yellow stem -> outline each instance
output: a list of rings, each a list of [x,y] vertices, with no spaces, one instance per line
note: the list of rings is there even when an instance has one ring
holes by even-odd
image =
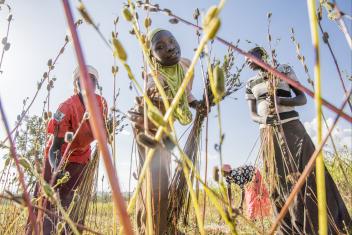
[[[186,181],[188,188],[189,189],[192,202],[195,212],[199,230],[199,232],[202,235],[206,234],[205,233],[204,226],[197,198],[195,193],[193,187],[192,183],[190,179],[190,174],[187,166],[186,165],[185,161],[182,161],[182,165]],[[186,156],[181,153],[183,156],[183,158],[187,158]]]
[[[147,171],[146,188],[147,189],[146,196],[146,203],[147,225],[147,234],[149,235],[153,235],[153,218],[152,214],[153,210],[152,205],[152,192],[151,187],[152,189],[151,174],[151,170],[149,166]],[[156,203],[158,202],[153,202]],[[155,181],[154,183],[156,183]]]
[[[319,39],[317,19],[316,12],[316,5],[315,0],[308,0],[308,7],[310,22],[312,41],[314,47],[315,55],[314,75],[315,77],[315,98],[317,118],[317,145],[320,145],[322,141],[322,119],[321,84],[320,64],[319,45]],[[320,235],[328,235],[328,227],[326,201],[325,175],[323,154],[320,152],[316,160],[316,172],[317,192],[318,210],[319,232]]]

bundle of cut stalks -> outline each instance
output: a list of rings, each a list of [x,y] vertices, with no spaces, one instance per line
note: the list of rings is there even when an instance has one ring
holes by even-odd
[[[169,232],[174,234],[179,220],[183,216],[188,216],[189,203],[187,199],[188,197],[188,189],[182,167],[178,166],[170,184],[169,189],[169,197],[168,216]],[[188,137],[184,148],[184,152],[194,164],[197,160],[197,153],[199,142],[200,132],[201,128],[204,118],[199,112],[197,112],[192,128]]]
[[[81,182],[76,191],[74,197],[68,210],[71,218],[75,222],[80,224],[84,224],[87,211],[90,202],[93,194],[94,182],[96,175],[97,177],[97,172],[99,161],[99,149],[96,147],[93,152],[91,159],[91,161],[87,164],[86,168],[83,173]]]
[[[183,221],[186,223],[190,207],[190,200],[189,190],[187,186],[185,177],[181,165],[179,165],[175,172],[169,187],[169,197],[168,216],[169,234],[175,234],[177,225],[179,221]],[[204,114],[197,111],[194,120],[193,125],[183,150],[194,166],[199,159],[197,159],[200,140],[201,127],[206,116]],[[231,64],[229,65],[223,64],[222,67],[225,73],[226,80],[225,83],[225,93],[222,99],[224,99],[238,90],[242,85],[239,79],[239,75],[244,67],[244,65],[237,69],[236,73],[231,73],[230,71],[233,65],[233,53],[230,49],[229,56]],[[210,87],[209,77],[206,78],[206,86],[207,92],[204,92],[202,102],[206,105],[206,94],[208,95],[209,105],[209,109],[213,106],[215,106],[214,97]],[[190,176],[192,183],[194,179],[194,172],[191,172]]]

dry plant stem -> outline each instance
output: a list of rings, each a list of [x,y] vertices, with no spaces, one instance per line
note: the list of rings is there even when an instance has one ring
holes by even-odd
[[[220,101],[217,105],[218,114],[218,118],[219,136],[220,140],[219,147],[219,156],[220,168],[221,168],[223,164],[222,152],[223,138],[224,140],[222,128],[221,116]],[[227,196],[227,191],[225,187],[224,180],[224,175],[222,169],[220,172],[221,176],[219,180],[219,183],[220,191],[223,197],[224,197],[227,199],[228,209],[231,215],[232,212],[232,209],[231,202]]]
[[[332,49],[331,45],[329,41],[329,39],[325,40],[327,41],[324,41],[328,47],[330,53],[332,57],[336,68],[338,73],[341,84],[345,93],[346,96],[348,92],[342,77],[341,71],[338,64],[336,57]],[[318,21],[318,23],[321,33],[324,33],[322,26],[320,21]],[[352,110],[352,105],[350,100],[348,100],[348,102],[351,112]]]
[[[105,166],[109,180],[112,192],[113,201],[121,223],[125,230],[125,234],[133,234],[131,223],[128,215],[126,211],[125,204],[124,200],[122,196],[117,176],[112,163],[110,154],[109,150],[107,146],[107,137],[106,135],[102,117],[93,91],[90,83],[88,82],[89,78],[79,40],[74,23],[72,14],[70,6],[68,0],[62,0],[66,16],[70,30],[76,54],[80,69],[80,81],[83,86],[84,90],[83,94],[85,99],[84,100],[90,114],[90,122],[94,136],[98,143],[101,150]]]
[[[262,68],[267,71],[271,73],[282,80],[286,82],[290,85],[298,89],[307,94],[311,97],[314,98],[314,92],[310,90],[310,89],[295,81],[290,78],[284,74],[278,71],[266,63],[258,59],[254,56],[237,47],[231,43],[222,38],[216,35],[215,39],[219,41],[221,43],[233,49],[233,50],[249,59]],[[192,23],[182,18],[171,13],[166,13],[170,16],[179,20],[179,21],[196,28],[199,30],[203,30],[203,28]],[[335,113],[339,113],[340,112],[338,108],[326,100],[322,98],[322,104],[329,109]],[[347,121],[351,123],[352,123],[352,117],[344,112],[341,112],[340,116]],[[144,5],[153,7],[153,5],[148,4],[144,4]]]
[[[28,209],[29,217],[31,222],[31,226],[34,228],[34,232],[35,234],[39,234],[38,232],[38,228],[35,223],[36,219],[36,218],[33,212],[33,207],[31,201],[30,195],[27,191],[27,186],[25,182],[24,175],[24,174],[21,167],[19,163],[18,157],[16,152],[16,148],[11,136],[7,120],[2,104],[1,97],[0,99],[0,111],[1,117],[7,136],[8,139],[10,143],[10,149],[11,155],[14,160],[14,161],[18,175],[18,179],[23,191],[23,195],[26,205]]]
[[[182,166],[184,173],[187,185],[190,192],[192,203],[194,207],[195,212],[199,230],[199,232],[201,235],[205,235],[204,225],[202,217],[200,211],[198,200],[194,191],[192,181],[191,183],[190,177],[190,173],[184,161],[182,161]]]
[[[299,59],[301,63],[304,68],[306,74],[308,78],[308,80],[310,80],[311,77],[308,71],[307,66],[305,63],[304,57],[301,52],[299,44],[296,39],[295,36],[293,29],[291,38],[296,48],[296,52]],[[335,56],[332,50],[330,50],[331,53],[338,71],[340,78],[341,81],[345,91],[345,95],[347,96],[347,90],[345,90],[345,85],[342,79],[341,73]],[[338,155],[338,151],[334,140],[331,134],[330,137],[330,138],[335,154]],[[322,113],[322,117],[324,121],[324,123],[327,129],[329,128],[326,118],[323,112]],[[322,33],[324,33],[320,23],[320,21],[318,21],[320,28]],[[326,41],[330,49],[331,49],[329,41]],[[314,84],[311,84],[313,90],[314,92]],[[348,104],[350,104],[350,100],[348,100]],[[307,82],[310,83],[309,81]]]
[[[351,50],[352,50],[352,39],[348,32],[347,28],[343,19],[342,16],[341,12],[338,7],[336,3],[334,4],[334,8],[338,11],[340,16],[337,20],[338,21],[337,23],[340,29],[343,33]]]
[[[47,78],[42,78],[38,85],[41,86],[37,90],[32,99],[30,103],[21,115],[21,117],[18,121],[14,128],[10,131],[10,135],[12,135],[18,128],[21,124],[24,118],[33,104],[38,95],[40,90],[43,86],[43,84],[46,79]],[[62,54],[60,49],[60,51],[56,57],[53,61],[53,64],[51,65],[55,66],[61,54]],[[0,145],[4,144],[8,139],[10,137],[6,137],[1,143]],[[47,73],[48,78],[52,70],[50,67]],[[66,47],[68,43],[68,41],[67,40],[61,49]]]
[[[207,116],[206,114],[205,135],[205,165],[204,182],[206,186],[207,184],[208,162],[208,144],[209,124],[209,119],[208,115],[210,111],[209,99],[208,95],[208,91],[206,81],[205,71],[204,68],[202,58],[200,58],[199,63],[200,61],[202,76],[202,78],[204,86],[204,91],[206,104]],[[206,196],[204,193],[203,206],[202,216],[203,218],[203,225],[205,221],[206,205]],[[198,36],[197,38],[199,44],[200,36]],[[197,26],[198,24],[198,18],[197,20]]]
[[[269,75],[270,83],[269,81],[268,87],[269,85],[268,90],[273,92],[272,93],[271,95],[269,91],[270,96],[272,96],[274,101],[274,107],[276,116],[277,114],[278,122],[278,127],[280,136],[283,142],[282,146],[286,151],[290,159],[294,159],[288,145],[284,131],[282,125],[277,102],[277,88],[279,80],[274,77]],[[269,45],[271,54],[272,66],[277,67],[276,59],[275,56],[275,52],[273,51],[272,44],[272,39],[270,31],[271,19],[271,14],[269,14],[268,17],[268,27],[267,25],[268,41]]]
[[[315,161],[317,157],[322,150],[329,137],[336,125],[340,117],[340,115],[342,111],[347,103],[348,98],[345,98],[345,99],[339,110],[341,110],[340,111],[335,118],[335,119],[327,134],[324,137],[321,143],[316,149],[310,159],[301,175],[290,194],[276,219],[270,230],[269,234],[274,234],[277,228],[288,211],[289,208],[292,203],[302,187],[305,183],[306,179],[313,169],[315,164]],[[348,96],[351,96],[352,93],[352,89],[351,89]]]
[[[1,69],[4,56],[5,52],[5,47],[4,45],[2,52],[0,62],[0,73],[2,73]],[[9,21],[8,21],[6,34],[6,38],[8,38],[9,33],[10,29],[10,27],[12,20],[11,20]],[[8,12],[11,14],[11,11]]]

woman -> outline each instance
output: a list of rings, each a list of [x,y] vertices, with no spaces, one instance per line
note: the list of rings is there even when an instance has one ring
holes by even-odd
[[[85,171],[85,168],[90,159],[91,151],[90,144],[94,141],[94,137],[86,113],[86,109],[83,100],[81,86],[79,80],[79,67],[73,73],[75,90],[75,94],[61,104],[51,120],[49,121],[47,131],[50,136],[45,149],[45,163],[43,172],[44,176],[44,180],[49,183],[55,170],[59,172],[55,181],[62,177],[65,172],[69,172],[69,178],[67,182],[59,185],[56,189],[58,192],[61,205],[67,209],[72,201],[74,195],[74,191],[80,184]],[[43,234],[48,235],[56,231],[57,217],[48,214],[44,216],[43,229]],[[95,92],[98,79],[98,71],[93,67],[88,65],[87,67],[91,83]],[[107,105],[103,96],[95,95],[101,112],[102,118],[106,119],[107,113]],[[66,149],[68,145],[65,141],[65,134],[67,142],[67,136],[69,132],[77,134],[71,144],[70,149]],[[46,208],[55,213],[54,206],[47,200]],[[61,159],[64,163],[62,169],[58,169]],[[64,155],[65,151],[68,154]]]
[[[251,220],[260,219],[269,215],[270,215],[270,203],[268,191],[263,181],[259,170],[252,166],[246,165],[232,169],[230,165],[224,164],[222,168],[223,173],[226,181],[229,185],[233,183],[239,186],[241,190],[241,199],[239,208],[242,212],[244,200],[246,204],[247,215]]]
[[[161,84],[164,88],[169,102],[173,99],[181,84],[191,61],[181,57],[181,50],[177,41],[170,31],[162,29],[155,29],[149,34],[147,38],[150,42],[151,47],[150,60],[154,64],[157,71],[157,77]],[[167,222],[168,194],[168,190],[170,174],[170,162],[171,154],[169,150],[164,147],[168,144],[167,138],[163,138],[163,144],[158,144],[155,148],[155,153],[152,161],[150,165],[151,171],[153,210],[153,214],[154,230],[155,234],[166,234],[168,227]],[[189,107],[198,108],[204,107],[201,102],[197,101],[191,93],[192,87],[192,80],[188,85],[186,90],[172,116],[181,124],[184,125],[190,124],[192,120],[192,114]],[[138,147],[140,159],[140,166],[143,166],[145,155],[145,149],[142,145],[147,145],[137,136],[144,132],[143,97],[136,97],[137,105],[129,112],[134,128],[134,133],[137,138]],[[163,113],[165,112],[161,97],[150,73],[147,77],[147,93],[150,98],[156,107]],[[140,196],[137,207],[137,219],[138,229],[141,234],[145,234],[146,230],[146,213],[143,200],[144,196],[144,191]],[[148,123],[148,134],[155,135],[157,129],[150,120]]]
[[[259,73],[246,83],[246,98],[248,101],[251,117],[253,121],[259,123],[262,143],[263,155],[266,168],[266,178],[268,182],[275,213],[277,215],[280,211],[291,191],[295,183],[315,150],[314,144],[299,119],[299,114],[295,110],[295,106],[301,106],[306,104],[306,98],[303,92],[281,80],[272,87],[269,78],[271,75],[248,59],[249,68]],[[307,179],[306,184],[298,194],[296,199],[288,212],[284,218],[279,229],[279,234],[318,234],[318,211],[317,207],[315,174],[314,170]],[[351,227],[351,220],[345,205],[333,180],[327,170],[325,169],[327,203],[329,227],[329,234],[337,234]],[[262,60],[267,62],[268,55],[264,49],[260,47],[255,47],[248,52]],[[293,80],[298,81],[293,69],[287,65],[279,65],[277,69],[288,76]],[[276,100],[274,103],[274,91],[276,91]],[[293,91],[294,97],[290,92]],[[278,105],[275,109],[275,103]]]

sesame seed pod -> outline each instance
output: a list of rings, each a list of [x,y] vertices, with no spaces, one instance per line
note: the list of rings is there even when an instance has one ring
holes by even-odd
[[[144,45],[146,42],[146,37],[143,33],[141,36],[141,41]]]
[[[208,75],[209,79],[210,87],[216,101],[216,90],[215,83],[213,75],[213,72],[211,66],[208,66]]]
[[[215,6],[211,6],[208,10],[205,17],[204,16],[203,25],[205,27],[207,27],[212,20],[216,15],[218,11],[218,7],[214,5]]]
[[[213,74],[215,86],[217,99],[221,100],[224,95],[225,91],[225,79],[223,70],[221,69],[219,65],[216,65],[214,69],[213,70]]]
[[[125,20],[130,22],[131,20],[132,22],[133,17],[130,11],[127,7],[124,7],[122,12],[125,19]]]
[[[64,226],[65,223],[61,221],[62,222],[59,222],[56,226],[56,231],[61,232],[62,232],[63,228],[64,230],[65,224]]]
[[[130,80],[134,80],[134,77],[131,69],[129,65],[125,63],[124,66],[127,72],[128,76]]]
[[[46,112],[44,112],[43,117],[45,121],[48,120],[48,113]]]
[[[45,193],[47,197],[51,198],[54,194],[54,192],[52,188],[49,184],[45,183],[43,187]]]
[[[145,28],[149,28],[151,25],[152,21],[150,17],[146,17],[148,18],[145,18],[144,23]]]
[[[117,55],[119,59],[125,62],[127,60],[127,56],[126,52],[121,43],[116,37],[113,37],[112,42],[115,49],[114,54],[115,55]]]
[[[89,24],[94,24],[93,21],[87,11],[83,3],[79,3],[81,4],[77,7],[79,8],[77,8],[81,15],[84,20]]]
[[[65,183],[69,181],[70,177],[70,176],[69,172],[66,171],[64,175],[64,176],[57,180],[57,184],[60,185]]]
[[[31,164],[28,160],[28,159],[22,157],[19,159],[19,163],[25,170],[26,171],[30,172],[32,171]]]
[[[219,168],[215,166],[213,169],[213,177],[214,181],[218,182],[219,180]]]
[[[216,18],[212,19],[208,26],[205,28],[206,36],[209,39],[214,39],[221,25],[221,22],[219,18]]]

